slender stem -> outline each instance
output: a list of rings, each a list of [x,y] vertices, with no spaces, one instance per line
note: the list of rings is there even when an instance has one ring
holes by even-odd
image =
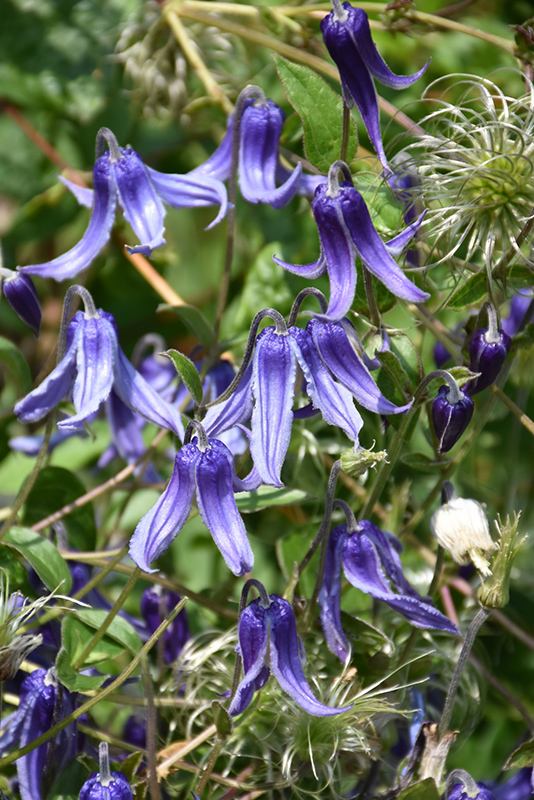
[[[200,797],[215,766],[215,764],[222,748],[224,740],[218,736],[213,746],[208,763],[196,790],[196,794]]]
[[[436,556],[436,560],[435,565],[434,572],[428,591],[428,596],[433,597],[437,590],[439,586],[439,584],[444,562],[444,550],[442,546],[438,545]]]
[[[372,277],[370,272],[362,262],[362,268],[365,293],[369,311],[369,318],[372,325],[376,328],[380,328],[381,320],[380,313],[377,305],[372,282]]]
[[[506,269],[511,261],[516,256],[518,250],[529,235],[534,225],[534,208],[533,208],[530,215],[524,225],[518,236],[516,238],[516,242],[515,246],[511,246],[492,270],[492,277],[497,278],[504,278],[506,273]]]
[[[154,700],[151,674],[147,658],[145,655],[140,662],[144,695],[147,702],[147,722],[146,726],[147,736],[148,772],[148,779],[150,790],[150,796],[151,800],[160,800],[160,794],[157,773],[157,757],[156,742],[157,720],[157,710],[154,705]],[[164,637],[160,637],[158,645],[164,641]]]
[[[213,76],[211,72],[202,59],[198,51],[193,45],[188,33],[176,12],[168,5],[164,10],[164,19],[171,29],[186,59],[197,74],[200,80],[204,86],[208,95],[228,114],[232,112],[233,108],[232,104]]]
[[[529,417],[518,407],[514,401],[505,394],[499,386],[492,384],[491,390],[501,402],[503,402],[530,434],[534,436],[534,421]]]
[[[474,643],[478,631],[491,613],[488,609],[480,608],[473,619],[466,634],[461,652],[450,683],[445,701],[442,715],[438,727],[437,735],[440,740],[447,731],[453,709],[460,680],[466,663]]]
[[[71,664],[76,671],[83,665],[87,657],[101,640],[106,633],[113,620],[121,609],[125,601],[135,585],[142,571],[139,567],[136,567],[113,606],[100,626],[76,660]]]
[[[299,292],[293,303],[287,324],[289,328],[295,326],[298,314],[301,306],[305,298],[309,296],[313,296],[318,300],[322,313],[327,312],[328,304],[324,295],[321,291],[312,287],[307,287]]]
[[[183,597],[166,619],[162,623],[134,657],[130,663],[115,680],[100,690],[97,696],[91,698],[84,703],[46,732],[28,744],[14,751],[0,759],[0,768],[16,761],[52,738],[86,713],[111,694],[125,682],[135,670],[143,657],[148,653],[185,605],[189,598]]]
[[[166,303],[172,306],[178,306],[187,305],[187,301],[182,298],[155,269],[149,261],[142,255],[138,253],[131,253],[124,247],[125,243],[123,238],[114,231],[113,237],[122,247],[124,255],[127,259],[142,276],[146,281]]]
[[[335,490],[338,476],[341,471],[341,461],[339,460],[332,464],[326,493],[325,504],[325,509],[322,521],[317,534],[308,551],[302,560],[299,566],[299,576],[311,559],[317,548],[325,536],[325,532],[329,531],[333,506],[333,497]]]
[[[351,113],[349,108],[345,101],[343,101],[343,117],[342,138],[340,152],[340,160],[346,163],[347,159],[351,128]]]
[[[198,735],[184,744],[184,746],[178,750],[158,765],[158,777],[165,779],[173,765],[189,753],[193,751],[201,744],[209,739],[217,733],[216,725],[212,724]]]

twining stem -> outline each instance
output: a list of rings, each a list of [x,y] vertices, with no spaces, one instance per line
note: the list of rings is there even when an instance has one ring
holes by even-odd
[[[212,749],[208,763],[204,771],[201,779],[197,787],[196,794],[200,797],[211,775],[218,757],[223,746],[224,740],[218,735]]]
[[[77,670],[82,666],[88,656],[99,642],[104,636],[115,617],[121,609],[128,596],[134,587],[137,580],[141,574],[141,569],[136,567],[113,606],[100,626],[76,660],[72,664],[73,668]]]
[[[463,646],[450,683],[445,701],[442,715],[438,727],[437,735],[440,740],[447,731],[453,709],[460,680],[466,663],[468,659],[478,631],[491,613],[488,609],[480,608],[471,623],[465,637]]]
[[[351,112],[346,102],[343,102],[343,116],[342,137],[339,160],[345,162],[347,162],[348,149],[351,129]]]
[[[152,684],[152,678],[147,657],[145,655],[140,662],[140,668],[142,677],[143,689],[147,705],[146,729],[148,764],[148,781],[150,789],[150,796],[151,800],[160,800],[160,794],[157,776],[157,755],[156,742],[157,720],[157,710],[154,705],[154,700]],[[164,637],[160,637],[158,644],[164,640]]]
[[[521,408],[518,407],[514,401],[505,394],[499,386],[493,384],[490,389],[498,399],[505,404],[523,426],[527,429],[530,434],[534,436],[534,421],[524,413]]]
[[[176,13],[171,6],[167,6],[164,10],[163,15],[166,22],[171,29],[186,59],[197,74],[208,94],[222,109],[227,114],[231,113],[233,109],[233,105],[224,92],[213,77],[211,72],[202,59],[198,51],[194,46],[187,31]]]
[[[28,744],[16,750],[0,759],[0,768],[16,761],[51,739],[73,722],[78,719],[111,694],[125,682],[135,670],[144,656],[148,653],[185,605],[189,598],[183,597],[170,613],[168,617],[160,624],[154,633],[142,647],[139,653],[135,655],[130,663],[115,680],[100,690],[96,696],[91,698],[46,732]]]

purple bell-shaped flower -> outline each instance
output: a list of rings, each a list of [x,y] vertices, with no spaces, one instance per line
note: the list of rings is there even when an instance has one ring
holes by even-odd
[[[36,290],[32,281],[27,275],[0,267],[1,288],[9,304],[22,321],[31,329],[37,339],[39,335],[42,315],[40,302]]]
[[[123,774],[119,772],[110,772],[108,745],[106,742],[101,742],[99,746],[99,772],[91,775],[89,779],[85,782],[80,791],[79,800],[132,800],[133,796],[129,782]]]
[[[467,427],[472,417],[474,410],[474,403],[466,393],[458,387],[455,380],[447,372],[441,372],[442,376],[446,377],[447,385],[441,386],[432,404],[432,419],[435,433],[438,440],[438,453],[446,453],[455,445]]]
[[[384,168],[389,171],[387,160],[384,152],[380,130],[378,100],[373,78],[389,88],[402,89],[410,86],[426,71],[429,61],[417,72],[410,76],[398,76],[392,72],[378,52],[372,38],[367,14],[361,9],[352,7],[350,3],[332,0],[333,11],[321,21],[321,28],[326,48],[339,69],[345,102],[350,107],[357,106],[361,114],[370,139]]]
[[[86,290],[80,291],[86,306],[85,312],[77,311],[68,325],[66,340],[66,351],[56,367],[38,387],[15,405],[15,412],[21,422],[35,422],[46,416],[71,390],[76,414],[58,423],[58,429],[67,431],[83,429],[83,424],[109,396],[112,389],[127,407],[157,426],[171,430],[182,440],[184,434],[181,416],[176,408],[163,400],[134,368],[119,347],[117,326],[111,314],[95,308],[91,297]],[[77,287],[70,288],[77,291]]]
[[[485,389],[495,382],[504,364],[512,343],[511,337],[498,326],[496,311],[490,303],[486,304],[488,319],[488,327],[475,331],[470,346],[470,370],[481,375],[466,384],[465,391],[471,396]]]
[[[179,602],[181,598],[178,594],[160,586],[149,586],[143,593],[140,604],[141,615],[144,619],[150,635],[154,633],[162,622]],[[164,636],[164,648],[165,660],[170,664],[175,661],[189,638],[189,627],[186,609],[184,608],[178,614],[166,630]]]
[[[239,652],[243,661],[244,677],[238,686],[229,708],[229,714],[234,717],[242,713],[249,705],[255,692],[264,686],[272,672],[283,690],[293,698],[297,704],[310,714],[316,716],[333,716],[349,710],[351,706],[336,708],[327,706],[317,700],[312,693],[304,674],[301,660],[303,649],[297,633],[294,613],[290,604],[283,598],[273,594],[268,597],[262,586],[263,590],[260,597],[250,603],[241,613],[238,624]]]
[[[338,174],[340,168],[348,178],[351,174],[344,162],[334,162],[329,171],[328,182],[319,185],[312,203],[312,209],[318,230],[321,250],[318,261],[304,265],[294,265],[273,257],[276,263],[294,273],[309,279],[315,279],[328,272],[330,283],[330,300],[327,312],[319,317],[325,321],[335,322],[341,320],[349,311],[354,298],[356,286],[356,275],[355,259],[358,254],[365,267],[396,296],[414,303],[425,302],[430,296],[415,286],[393,259],[392,255],[399,255],[414,235],[422,220],[422,216],[386,244],[383,243],[373,224],[364,199],[348,179],[339,183]]]
[[[495,797],[491,790],[482,783],[478,783],[465,771],[461,769],[455,769],[448,775],[444,794],[445,800],[495,800]]]

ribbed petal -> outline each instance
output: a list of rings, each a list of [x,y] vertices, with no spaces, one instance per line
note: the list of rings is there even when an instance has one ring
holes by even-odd
[[[147,451],[143,440],[142,433],[143,421],[131,409],[126,406],[112,389],[107,401],[106,413],[110,428],[113,442],[119,455],[128,463],[134,463]]]
[[[350,707],[334,708],[324,705],[314,697],[304,675],[299,650],[299,645],[294,614],[290,604],[282,598],[271,594],[271,605],[267,612],[271,623],[270,632],[270,666],[281,687],[285,691],[308,713],[315,716],[334,716],[352,708]]]
[[[159,557],[171,544],[187,520],[190,512],[195,489],[195,467],[201,454],[196,444],[187,444],[177,453],[171,478],[163,494],[149,512],[140,520],[130,542],[129,552],[132,559],[144,572],[155,572],[150,567],[150,563]]]
[[[229,178],[231,169],[232,147],[234,121],[233,115],[228,117],[227,131],[223,139],[218,147],[214,152],[203,164],[187,173],[188,176],[209,176],[222,182]],[[246,104],[252,104],[253,100],[251,97]]]
[[[347,320],[340,323],[324,323],[315,319],[311,319],[307,326],[320,357],[325,365],[340,382],[355,398],[360,405],[376,414],[393,414],[404,413],[411,407],[411,403],[401,407],[397,407],[383,396],[367,368],[351,343],[344,326],[351,326]]]
[[[157,426],[171,430],[183,441],[184,435],[184,429],[180,413],[175,407],[161,398],[135,369],[123,353],[116,341],[115,344],[115,376],[114,389],[126,406]]]
[[[71,323],[69,328],[75,328],[75,333],[63,359],[39,386],[15,405],[14,411],[21,422],[35,422],[41,419],[57,406],[70,389],[76,374],[76,354],[79,338],[79,326]]]
[[[385,246],[390,255],[396,257],[400,255],[411,240],[416,234],[426,215],[426,211],[424,211],[416,220],[409,225],[400,233],[392,239],[386,242]]]
[[[322,251],[318,260],[309,264],[301,265],[297,265],[286,262],[275,256],[273,256],[273,261],[280,266],[297,275],[310,279],[315,279],[325,274],[327,270],[327,263]]]
[[[2,280],[2,290],[9,304],[22,321],[31,329],[37,339],[39,334],[42,316],[40,301],[33,283],[29,276],[18,272],[13,272],[13,277]]]
[[[327,179],[326,175],[320,175],[316,174],[312,175],[301,172],[300,181],[296,194],[302,196],[307,197],[311,200],[314,196],[317,188],[320,184],[326,183]],[[282,183],[286,181],[293,175],[293,171],[287,169],[278,161],[275,175],[277,183]]]
[[[239,649],[243,662],[244,676],[238,687],[234,698],[228,710],[231,716],[236,716],[241,713],[247,708],[251,701],[255,690],[264,685],[269,675],[269,670],[266,665],[268,645],[268,625],[267,610],[259,605],[259,600],[253,600],[244,610],[239,618],[238,627]]]
[[[235,392],[226,400],[208,409],[202,423],[207,435],[214,438],[238,424],[248,422],[251,417],[253,409],[253,401],[251,384],[252,376],[252,366],[249,365]]]
[[[242,118],[240,132],[239,171],[239,184],[243,197],[251,203],[261,202],[270,204],[275,208],[281,208],[293,198],[299,186],[302,168],[300,163],[284,184],[276,188],[275,177],[278,160],[278,146],[285,115],[281,109],[271,99],[263,104],[253,104],[244,111]]]
[[[227,193],[226,188],[222,182],[213,176],[193,172],[185,175],[173,174],[165,174],[147,167],[151,181],[162,200],[173,208],[200,207],[215,205],[220,205],[220,210],[216,217],[207,227],[209,230],[225,217],[228,209]]]
[[[52,723],[56,691],[54,686],[45,684],[47,670],[37,670],[31,693],[32,702],[28,706],[27,714],[24,718],[19,743],[23,747],[51,728]],[[17,760],[17,773],[19,781],[19,789],[22,800],[41,800],[41,782],[49,744],[45,743],[24,756]],[[32,673],[31,678],[36,673]]]
[[[355,406],[351,393],[342,385],[333,380],[330,374],[321,361],[308,332],[294,326],[290,331],[292,339],[295,344],[297,358],[306,382],[306,392],[312,401],[314,407],[320,409],[323,418],[328,424],[341,428],[351,440],[357,444],[360,431],[363,425],[363,419]]]
[[[74,196],[79,204],[85,207],[91,208],[93,203],[94,195],[94,191],[86,187],[83,187],[69,180],[61,175],[57,175],[58,179]]]
[[[257,470],[265,483],[277,486],[282,486],[280,474],[290,441],[293,417],[292,408],[296,375],[297,361],[291,341],[287,336],[276,334],[272,328],[268,328],[257,338],[253,364],[252,389],[255,400],[255,406],[252,415],[252,435],[250,447],[252,457]]]
[[[58,423],[58,428],[62,430],[75,430],[83,427],[83,422],[92,414],[97,411],[100,406],[108,397],[113,384],[113,341],[115,337],[115,332],[106,318],[102,316],[98,318],[84,319],[79,329],[77,353],[77,375],[73,390],[73,401],[77,414]]]
[[[359,51],[352,32],[350,12],[358,9],[352,9],[349,3],[343,3],[349,14],[349,18],[344,22],[338,21],[332,11],[321,23],[321,28],[326,46],[340,73],[344,96],[347,103],[350,107],[356,104],[361,114],[370,139],[383,166],[388,169],[388,164],[383,148],[380,130],[378,100],[373,80],[369,68]]]
[[[317,316],[326,321],[336,321],[344,317],[349,310],[354,298],[356,283],[355,252],[351,237],[342,214],[339,201],[342,195],[335,198],[328,196],[326,185],[319,188],[312,203],[312,208],[318,229],[321,245],[321,251],[326,261],[330,283],[330,297],[329,306],[325,314]]]
[[[43,277],[50,277],[60,281],[76,276],[79,272],[89,266],[109,240],[111,229],[115,218],[116,200],[116,190],[114,181],[110,172],[108,156],[103,156],[96,161],[93,172],[94,200],[92,213],[88,228],[79,243],[64,255],[43,264],[26,266],[19,269],[23,273],[34,274]]]
[[[327,645],[331,653],[345,662],[351,652],[351,647],[344,633],[341,622],[341,553],[343,544],[347,534],[345,524],[332,529],[329,538],[323,580],[318,597],[318,602],[321,608],[321,622]]]
[[[239,513],[235,502],[232,478],[234,471],[232,454],[223,443],[215,439],[209,439],[210,447],[199,457],[196,468],[197,502],[202,519],[210,531],[229,568],[235,575],[240,576],[253,569],[254,558],[243,521]]]
[[[363,197],[347,182],[343,182],[338,198],[345,223],[358,253],[368,270],[376,277],[395,295],[410,302],[425,302],[430,296],[415,286],[392,259],[375,229]]]
[[[410,594],[395,593],[391,588],[378,554],[377,549],[363,531],[354,533],[345,540],[342,550],[342,561],[344,573],[352,585],[375,598],[383,601],[402,614],[416,627],[435,629],[454,633],[458,633],[456,626],[446,617],[433,606],[431,599],[421,597],[412,589]]]
[[[430,60],[418,71],[410,76],[399,76],[391,71],[379,53],[372,39],[368,18],[366,13],[360,9],[352,7],[348,1],[342,4],[348,13],[348,19],[344,24],[350,29],[354,42],[372,75],[382,84],[392,89],[403,89],[410,86],[421,77],[428,67]]]
[[[110,168],[115,180],[120,203],[123,209],[124,214],[142,245],[127,248],[130,253],[139,253],[150,257],[152,250],[164,244],[164,219],[166,212],[141,158],[135,151],[121,148],[121,155],[116,162],[110,162]]]

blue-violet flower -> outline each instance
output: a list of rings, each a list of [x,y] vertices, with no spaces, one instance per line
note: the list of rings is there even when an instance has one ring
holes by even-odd
[[[26,275],[0,267],[1,287],[5,297],[12,308],[20,318],[32,331],[37,339],[39,335],[42,315],[40,302],[34,285],[31,279]]]

